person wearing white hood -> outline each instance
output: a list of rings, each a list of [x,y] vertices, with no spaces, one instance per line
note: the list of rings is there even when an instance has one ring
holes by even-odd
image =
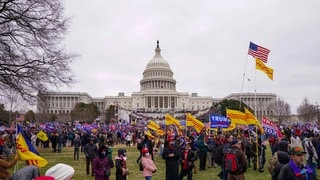
[[[74,168],[66,164],[60,163],[59,163],[54,166],[50,168],[46,171],[45,176],[49,176],[54,178],[56,180],[71,180],[73,176],[75,171]],[[35,180],[41,180],[41,175],[40,177]]]

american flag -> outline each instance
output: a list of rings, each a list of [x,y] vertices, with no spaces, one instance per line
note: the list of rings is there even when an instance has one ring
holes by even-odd
[[[16,117],[16,121],[18,122],[22,122],[26,119],[25,118],[24,114],[17,114]]]
[[[254,58],[258,58],[259,59],[265,63],[267,63],[268,57],[269,52],[270,54],[270,50],[255,44],[251,42],[250,41],[249,47],[248,54],[254,57]]]

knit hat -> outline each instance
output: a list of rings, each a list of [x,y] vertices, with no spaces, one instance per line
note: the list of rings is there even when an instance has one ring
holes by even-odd
[[[279,150],[282,151],[286,151],[287,153],[289,144],[287,141],[283,140],[281,140],[281,142],[279,144]]]
[[[75,171],[74,168],[68,165],[60,163],[59,163],[54,166],[48,169],[45,174],[47,176],[51,176],[55,178],[55,180],[68,180],[72,178],[74,174]]]

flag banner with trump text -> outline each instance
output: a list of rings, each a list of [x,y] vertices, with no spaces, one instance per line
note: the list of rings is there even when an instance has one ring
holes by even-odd
[[[223,132],[231,131],[234,130],[237,126],[237,125],[231,122],[229,126],[226,128],[221,128],[219,127],[215,128],[211,128],[211,130],[218,131],[219,131],[220,128]]]
[[[39,167],[43,167],[47,165],[48,161],[40,156],[39,154],[32,145],[30,141],[26,137],[25,131],[24,133],[22,126],[21,127],[18,123],[17,125],[17,132],[18,134],[16,140],[16,145],[17,151],[19,155],[21,160],[27,161],[27,164],[32,165],[38,166]]]
[[[228,128],[230,124],[230,120],[226,117],[221,115],[213,114],[211,114],[210,117],[210,129],[215,128],[219,128],[217,127],[224,128]]]
[[[278,138],[282,138],[283,136],[280,129],[277,124],[268,119],[267,117],[263,116],[262,119],[262,125],[264,129],[266,134],[269,135],[274,135],[278,137]]]

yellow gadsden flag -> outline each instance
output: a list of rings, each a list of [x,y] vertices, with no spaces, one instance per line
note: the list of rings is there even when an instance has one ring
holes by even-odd
[[[186,121],[188,125],[188,123],[191,124],[191,122],[193,126],[198,133],[205,127],[204,123],[197,119],[189,113],[187,113],[186,116]]]
[[[256,69],[261,71],[265,73],[272,81],[273,79],[273,69],[266,66],[260,59],[256,58]]]
[[[37,134],[37,136],[40,140],[45,141],[49,140],[48,139],[48,137],[46,133],[44,133],[41,129]]]

